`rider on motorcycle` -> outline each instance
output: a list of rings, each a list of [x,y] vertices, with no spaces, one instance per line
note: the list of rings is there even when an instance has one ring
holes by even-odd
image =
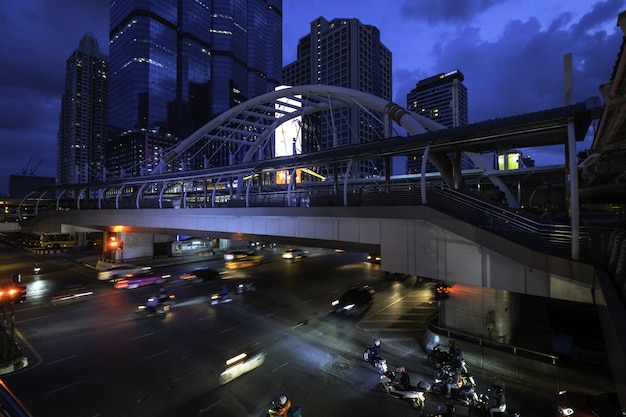
[[[272,402],[272,408],[269,413],[274,416],[287,417],[289,411],[291,407],[291,403],[285,394],[281,395]]]
[[[146,303],[146,309],[148,312],[153,314],[156,313],[156,310],[159,303],[157,297],[149,297]]]
[[[460,374],[458,370],[451,370],[449,374],[448,373],[447,388],[446,398],[450,398],[453,389],[457,389],[461,387],[462,383],[460,378]]]
[[[397,371],[400,375],[400,377],[399,384],[402,389],[406,390],[410,390],[411,388],[410,377],[404,366],[402,366],[397,369]]]
[[[506,411],[506,403],[503,388],[497,384],[493,386],[494,395],[491,397],[494,402],[493,407],[489,409],[490,417],[494,417],[494,413],[502,413]]]
[[[159,293],[156,297],[159,304],[164,304],[169,298],[169,296],[165,288],[160,288]]]
[[[381,359],[382,355],[381,342],[377,338],[374,342],[374,345],[369,348],[369,354],[368,359],[370,363],[370,364],[374,364],[375,361]]]

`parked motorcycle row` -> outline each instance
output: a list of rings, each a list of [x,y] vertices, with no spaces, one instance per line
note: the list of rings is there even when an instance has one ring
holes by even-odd
[[[380,353],[380,342],[376,341],[375,345],[368,345],[363,354],[363,359],[376,369],[380,375],[379,388],[394,398],[406,401],[415,409],[422,410],[426,400],[426,393],[430,392],[437,397],[443,397],[446,404],[445,411],[440,407],[440,412],[432,414],[431,417],[454,417],[455,406],[460,405],[468,407],[469,415],[479,417],[519,417],[519,413],[507,410],[503,387],[496,384],[483,393],[477,393],[477,384],[474,377],[468,370],[466,362],[459,347],[454,340],[449,340],[449,350],[444,350],[440,345],[434,346],[428,356],[428,360],[433,366],[433,382],[421,381],[415,386],[409,384],[410,379],[404,368],[400,367],[395,371],[389,370],[387,362]]]

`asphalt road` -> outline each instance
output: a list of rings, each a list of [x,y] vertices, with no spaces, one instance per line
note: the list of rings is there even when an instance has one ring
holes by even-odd
[[[163,286],[177,297],[177,303],[167,317],[136,319],[132,317],[137,305],[156,292],[155,286],[128,290],[114,289],[109,283],[97,282],[95,270],[60,259],[48,259],[40,276],[25,276],[29,289],[29,298],[16,311],[16,323],[30,366],[2,378],[36,417],[145,416],[264,416],[271,401],[277,394],[286,393],[295,405],[302,407],[303,415],[333,416],[374,415],[414,416],[419,413],[403,401],[388,396],[378,388],[379,375],[361,359],[364,346],[380,334],[390,366],[405,365],[410,372],[414,383],[422,379],[432,382],[432,368],[419,354],[417,340],[427,318],[434,310],[432,284],[417,280],[389,281],[378,266],[365,262],[365,255],[312,249],[309,257],[299,262],[284,261],[277,253],[269,253],[263,265],[231,272],[226,280],[197,283],[180,281],[177,276],[200,265],[175,265],[154,269],[172,276]],[[368,283],[377,290],[374,304],[361,318],[338,317],[330,312],[330,302],[357,281]],[[507,399],[527,416],[554,416],[552,393],[536,393],[526,387],[507,386]],[[263,351],[266,359],[261,366],[221,386],[218,379],[226,360],[242,352]],[[243,278],[254,280],[258,291],[233,296],[231,304],[210,305],[210,295],[225,283],[232,292]],[[74,303],[50,305],[51,297],[77,288],[93,291],[93,295]],[[425,412],[435,412],[444,400],[428,393]],[[411,339],[416,339],[414,352],[396,349],[393,344],[411,345]],[[202,265],[220,268],[224,261],[206,261]],[[478,378],[479,386],[487,387],[492,380]],[[457,407],[458,415],[467,414],[467,409]],[[18,260],[21,264],[28,265],[28,260]]]

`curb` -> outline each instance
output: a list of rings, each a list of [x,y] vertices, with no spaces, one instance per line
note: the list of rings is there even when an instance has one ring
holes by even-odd
[[[3,375],[11,373],[24,368],[28,365],[28,361],[27,357],[23,356],[23,357],[17,359],[8,364],[9,365],[0,366],[0,375]]]

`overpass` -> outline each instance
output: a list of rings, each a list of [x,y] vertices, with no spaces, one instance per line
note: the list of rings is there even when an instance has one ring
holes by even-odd
[[[125,258],[139,257],[151,245],[149,236],[173,234],[206,235],[236,240],[269,240],[382,253],[382,269],[439,280],[453,285],[455,295],[441,307],[446,326],[509,344],[517,321],[517,293],[592,303],[609,317],[605,331],[614,363],[625,363],[620,317],[624,317],[623,294],[616,298],[611,280],[604,271],[619,240],[614,231],[581,226],[576,215],[569,224],[545,224],[530,210],[546,182],[561,183],[564,190],[572,190],[567,166],[495,171],[480,156],[488,151],[560,144],[569,152],[575,141],[583,140],[592,120],[603,114],[598,100],[592,99],[572,105],[450,129],[422,120],[391,103],[359,93],[328,86],[301,86],[269,94],[237,107],[204,127],[174,149],[151,176],[113,179],[102,184],[79,184],[36,190],[36,217],[20,222],[24,230],[67,231],[100,230],[125,236]],[[257,159],[279,122],[265,115],[284,98],[303,101],[298,110],[283,113],[283,119],[344,106],[358,106],[383,123],[385,132],[393,132],[392,121],[408,132],[408,136],[391,136],[374,142],[273,159]],[[242,147],[249,147],[241,160],[227,167],[210,167],[197,171],[166,172],[186,150],[213,142],[235,142]],[[416,156],[422,159],[420,174],[394,176],[394,166]],[[368,178],[352,176],[351,166],[368,161],[380,165],[380,175]],[[496,185],[507,192],[508,208],[493,203],[487,196]],[[470,155],[478,169],[461,170],[460,153]],[[498,319],[494,333],[485,326],[485,317],[493,311]],[[288,172],[286,184],[271,181],[281,172]],[[241,140],[242,135],[254,128],[255,141]],[[432,161],[439,172],[426,172],[426,160]],[[617,387],[623,387],[624,373],[615,373]],[[247,126],[242,114],[255,116]]]

